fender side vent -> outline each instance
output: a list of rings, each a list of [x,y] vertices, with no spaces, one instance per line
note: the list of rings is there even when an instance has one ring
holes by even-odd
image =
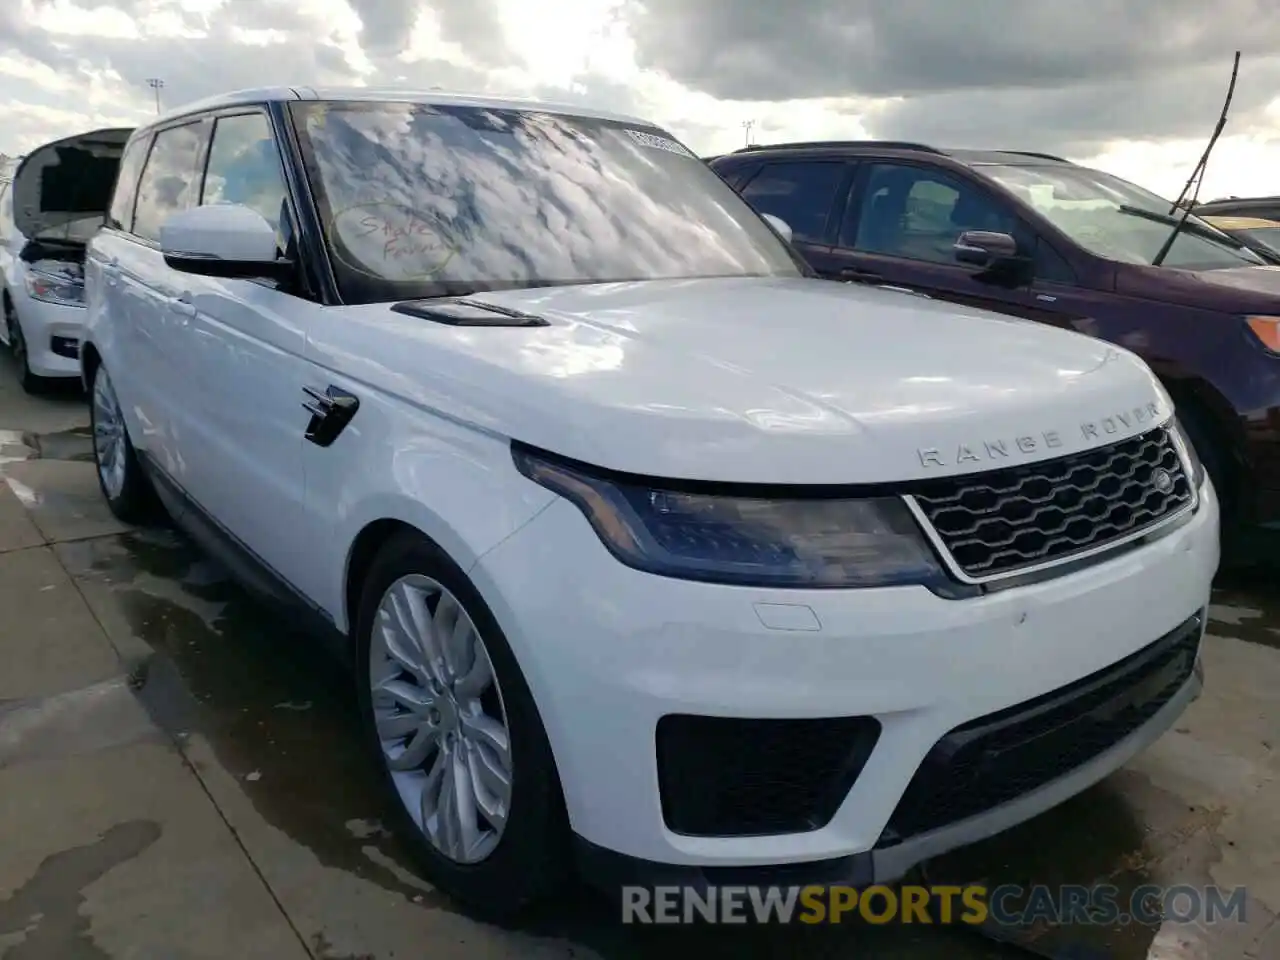
[[[438,300],[412,300],[394,304],[391,309],[395,312],[422,319],[454,326],[479,327],[545,327],[551,324],[544,318],[470,299],[455,298]]]

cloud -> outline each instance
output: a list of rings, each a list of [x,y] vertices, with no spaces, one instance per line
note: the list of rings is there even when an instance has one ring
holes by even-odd
[[[985,0],[967,5],[936,0],[805,0],[791,5],[755,0],[565,0],[539,5],[523,0],[4,0],[0,7],[0,152],[12,153],[106,120],[137,123],[155,113],[148,77],[163,77],[166,108],[246,86],[357,84],[445,89],[576,102],[644,117],[666,126],[703,155],[741,146],[748,119],[756,141],[874,136],[922,140],[945,146],[995,146],[1045,150],[1083,159],[1109,157],[1150,186],[1180,186],[1217,117],[1234,48],[1245,51],[1230,127],[1209,174],[1213,190],[1280,190],[1279,163],[1228,163],[1228,157],[1275,157],[1280,148],[1265,146],[1280,127],[1280,7],[1272,0],[1224,0],[1209,13],[1189,0]]]
[[[979,3],[944,3],[939,0],[806,0],[802,7],[759,0],[630,0],[626,9],[640,64],[714,97],[753,100],[782,100],[825,96],[884,100],[864,118],[874,135],[973,146],[1001,145],[1080,152],[1114,137],[1158,138],[1208,133],[1224,94],[1233,50],[1243,49],[1243,68],[1233,117],[1246,126],[1275,95],[1280,74],[1280,8],[1271,0],[1222,0],[1211,11],[1194,0],[1164,0],[1159,4],[1130,0],[983,0]]]

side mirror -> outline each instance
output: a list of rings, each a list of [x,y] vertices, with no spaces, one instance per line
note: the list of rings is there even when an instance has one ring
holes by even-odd
[[[955,259],[960,263],[981,268],[985,270],[1011,265],[1019,259],[1016,240],[1008,234],[984,231],[966,231],[961,233],[953,246]]]
[[[779,233],[786,242],[791,243],[793,238],[793,233],[791,227],[783,220],[771,214],[762,214],[761,216]]]
[[[167,266],[182,272],[211,277],[249,279],[266,278],[282,280],[293,274],[293,264],[276,256],[277,246],[276,231],[258,212],[241,204],[213,204],[176,212],[167,217],[160,228],[160,247]]]

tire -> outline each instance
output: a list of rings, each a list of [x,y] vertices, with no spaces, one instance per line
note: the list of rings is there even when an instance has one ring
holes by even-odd
[[[462,571],[424,536],[407,532],[392,537],[377,554],[363,582],[355,633],[357,689],[364,735],[392,804],[396,832],[406,841],[426,880],[482,919],[507,922],[560,890],[571,876],[568,822],[555,763],[537,707],[506,639],[486,604]],[[466,637],[468,624],[455,629],[465,616],[479,641],[474,657],[453,654],[453,669],[437,661],[436,666],[407,669],[385,638],[398,621],[392,615],[393,597],[400,613],[399,623],[415,627],[435,618],[445,632]],[[456,768],[474,795],[488,797],[487,805],[476,800],[473,819],[479,839],[468,852],[457,848],[446,854],[450,831],[426,828],[453,820],[427,794],[437,762],[456,756],[468,762]],[[506,724],[509,790],[506,806],[493,803],[501,791],[488,789],[496,780],[475,775],[476,770],[501,768],[502,755],[488,734],[477,736],[476,709],[485,711],[484,730],[493,731],[493,721]],[[475,701],[465,682],[439,683],[438,676],[477,675],[483,650],[495,682]],[[403,697],[406,684],[418,699],[413,711],[374,685],[374,681],[395,683]],[[439,746],[441,732],[456,731],[452,746]],[[494,820],[487,819],[483,806],[505,813]],[[434,678],[438,688],[433,695],[427,687]],[[451,616],[455,603],[463,615]],[[433,740],[435,747],[414,748]]]
[[[32,395],[40,395],[46,392],[49,386],[48,380],[33,373],[30,367],[28,350],[19,320],[10,298],[4,296],[4,309],[6,328],[11,352],[18,367],[19,383],[25,393]]]
[[[158,515],[158,504],[153,489],[143,471],[129,436],[115,391],[104,365],[98,364],[93,371],[89,388],[90,424],[93,441],[94,464],[100,488],[112,514],[123,522],[140,526]]]

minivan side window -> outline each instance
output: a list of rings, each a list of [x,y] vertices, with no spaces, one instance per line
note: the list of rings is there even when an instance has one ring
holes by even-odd
[[[281,249],[285,248],[288,229],[285,201],[287,191],[282,172],[280,155],[266,114],[255,112],[221,117],[216,120],[206,170],[200,204],[235,203],[245,205],[259,213],[275,228]]]
[[[920,261],[952,265],[956,264],[953,246],[960,233],[969,230],[992,231],[1016,236],[1019,232],[1019,221],[1012,211],[972,184],[938,169],[920,166],[882,163],[873,165],[867,172],[866,184],[854,223],[847,218],[839,243],[860,251]]]
[[[139,176],[151,142],[151,135],[144,135],[132,140],[126,147],[119,164],[115,186],[105,223],[105,227],[131,232],[133,225],[133,216]]]
[[[201,176],[200,165],[211,124],[202,120],[158,131],[140,180],[132,233],[143,239],[158,243],[161,224],[172,213],[194,207],[198,201]]]
[[[765,164],[759,174],[742,189],[741,194],[759,213],[774,215],[790,225],[795,240],[816,243],[825,243],[826,224],[839,186],[847,168],[844,163],[829,161],[793,161]]]

